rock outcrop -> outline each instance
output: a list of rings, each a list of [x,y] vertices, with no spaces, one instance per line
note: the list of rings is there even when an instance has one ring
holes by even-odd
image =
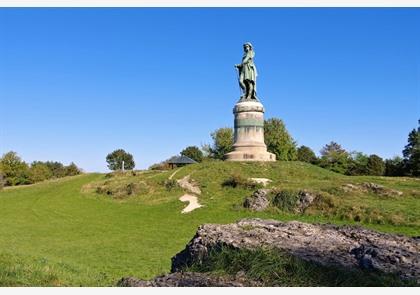
[[[244,287],[259,286],[259,283],[248,280],[244,274],[239,274],[235,276],[217,276],[212,274],[191,272],[178,272],[160,276],[159,276],[149,281],[137,279],[132,277],[126,277],[121,279],[116,285],[120,287]]]
[[[391,197],[402,196],[403,192],[388,188],[385,187],[381,185],[373,183],[365,182],[366,183],[357,184],[353,184],[349,183],[342,186],[342,189],[346,192],[370,192],[383,197]]]
[[[236,223],[224,225],[212,224],[207,224],[200,226],[195,236],[188,244],[185,249],[172,258],[172,272],[181,271],[183,267],[192,263],[202,261],[212,249],[217,249],[224,246],[240,249],[254,249],[259,247],[276,248],[299,258],[326,266],[337,266],[352,269],[356,268],[374,270],[386,273],[393,273],[398,275],[403,279],[413,279],[420,283],[420,238],[410,238],[405,236],[381,233],[359,227],[310,224],[295,221],[289,222],[281,222],[272,220],[250,219],[244,219]]]
[[[294,211],[297,213],[303,213],[305,210],[307,208],[314,202],[317,196],[314,194],[310,192],[304,190],[298,192],[298,197],[296,202],[296,206]]]
[[[269,190],[265,189],[260,189],[256,191],[252,194],[252,195],[246,198],[244,202],[244,207],[249,209],[253,211],[262,211],[266,209],[269,206],[270,202],[267,196],[269,192]]]
[[[252,181],[258,184],[260,184],[265,187],[266,186],[270,183],[272,182],[272,180],[265,178],[249,178],[248,180]]]
[[[287,203],[291,200],[283,200],[286,198],[290,198],[290,194],[283,191],[279,191],[275,189],[259,189],[250,196],[245,199],[243,205],[244,207],[249,209],[252,211],[263,211],[267,209],[271,204],[274,206],[279,203]],[[293,194],[293,202],[291,210],[296,213],[302,213],[316,200],[317,196],[315,194],[305,190],[301,190]]]
[[[201,191],[199,187],[195,181],[190,178],[190,175],[188,175],[183,178],[179,180],[177,180],[178,185],[182,188],[188,191],[193,194],[200,195],[201,193]]]

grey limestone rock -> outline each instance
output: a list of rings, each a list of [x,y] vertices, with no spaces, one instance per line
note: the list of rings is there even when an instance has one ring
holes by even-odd
[[[269,190],[265,189],[260,189],[256,191],[252,194],[252,195],[246,198],[244,202],[244,207],[249,209],[253,211],[262,211],[266,209],[269,206],[270,202],[267,196],[269,192]]]
[[[385,197],[389,197],[402,196],[403,192],[396,190],[384,187],[385,186],[374,183],[364,182],[366,183],[357,184],[353,184],[349,183],[342,186],[342,189],[346,192],[371,192],[377,195]]]
[[[172,272],[181,271],[183,267],[192,263],[202,261],[212,249],[217,249],[223,246],[228,246],[234,248],[254,249],[258,247],[276,248],[299,258],[326,266],[337,266],[349,269],[355,268],[376,270],[386,273],[394,273],[405,279],[413,279],[420,283],[420,238],[414,238],[398,235],[381,233],[359,227],[310,224],[295,221],[283,222],[272,220],[250,219],[243,219],[236,223],[223,225],[217,224],[205,224],[200,226],[196,234],[183,251],[172,257]]]
[[[306,191],[300,191],[298,194],[298,199],[296,205],[296,211],[300,212],[301,213],[313,203],[316,198],[316,195],[310,192]]]
[[[160,276],[159,276],[149,281],[137,279],[132,277],[126,277],[121,279],[116,285],[120,287],[235,287],[258,286],[259,283],[247,280],[244,276],[240,275],[234,276],[217,276],[205,273],[187,272],[178,272]]]
[[[387,188],[381,185],[373,183],[365,182],[367,183],[362,183],[362,185],[361,186],[369,191],[371,191],[376,194],[383,196],[390,196],[388,197],[397,196],[401,196],[403,193],[399,191]]]

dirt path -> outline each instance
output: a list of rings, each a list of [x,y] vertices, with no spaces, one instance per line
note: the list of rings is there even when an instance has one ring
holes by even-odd
[[[178,169],[171,174],[168,179],[171,180],[175,175],[175,174],[179,172],[183,167],[182,167]]]
[[[202,205],[198,203],[198,199],[196,196],[188,194],[185,194],[179,198],[180,201],[185,202],[189,202],[188,206],[184,208],[181,212],[182,213],[188,213],[198,208],[202,207]]]
[[[184,213],[188,213],[198,208],[202,207],[202,205],[198,203],[198,199],[196,195],[200,195],[201,191],[197,184],[193,181],[191,180],[190,175],[188,175],[183,178],[177,181],[180,187],[188,191],[190,193],[185,194],[179,198],[180,201],[185,202],[189,202],[188,206],[184,208],[181,212]],[[170,176],[172,176],[178,171],[176,171]]]
[[[177,181],[179,185],[179,186],[193,194],[200,195],[201,193],[201,191],[197,184],[192,180],[191,181],[190,175],[188,175],[183,178]]]

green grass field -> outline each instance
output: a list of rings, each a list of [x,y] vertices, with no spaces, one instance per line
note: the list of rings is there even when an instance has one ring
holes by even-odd
[[[366,177],[349,177],[337,174],[312,165],[299,162],[247,163],[210,162],[182,167],[173,178],[177,179],[190,174],[203,191],[198,201],[205,206],[187,214],[180,214],[186,204],[177,199],[184,193],[179,187],[168,191],[163,183],[173,171],[162,172],[148,171],[108,178],[103,174],[88,174],[22,187],[7,188],[0,192],[0,286],[113,286],[122,276],[134,276],[147,279],[169,271],[171,257],[184,248],[186,244],[193,236],[198,226],[204,223],[229,223],[245,217],[255,217],[341,224],[358,224],[381,231],[416,236],[420,235],[420,180],[408,178]],[[323,194],[333,201],[334,206],[326,211],[319,208],[297,215],[272,208],[266,212],[254,213],[241,207],[244,198],[251,194],[252,190],[241,188],[222,187],[222,183],[236,172],[246,177],[264,177],[274,180],[270,186],[285,189],[307,189]],[[349,183],[355,183],[372,182],[404,192],[402,196],[388,197],[379,196],[372,193],[350,193],[341,191],[340,186]],[[133,195],[116,197],[96,193],[98,187],[119,188],[133,184],[136,188]]]

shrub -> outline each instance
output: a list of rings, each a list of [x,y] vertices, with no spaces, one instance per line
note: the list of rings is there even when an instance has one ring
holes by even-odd
[[[132,196],[137,195],[141,193],[147,193],[147,187],[141,183],[130,182],[128,183],[115,183],[110,180],[108,180],[103,183],[97,186],[95,192],[99,194],[106,195],[110,196],[116,199],[121,199]]]
[[[299,193],[294,191],[284,190],[280,190],[282,191],[275,192],[272,201],[273,206],[274,206],[284,211],[286,211],[293,212],[299,199]]]
[[[152,170],[158,170],[162,171],[165,170],[169,170],[171,168],[167,162],[165,160],[164,162],[158,163],[152,165],[147,169]]]
[[[134,183],[128,183],[125,188],[126,190],[127,195],[132,195],[137,193],[138,191],[138,186]]]
[[[223,188],[224,187],[230,187],[234,188],[239,187],[247,189],[255,190],[258,189],[263,188],[263,185],[254,181],[244,177],[240,174],[234,174],[231,176],[222,183]]]
[[[177,181],[173,179],[168,179],[164,180],[163,184],[168,192],[169,191],[170,191],[177,187],[178,185]]]

